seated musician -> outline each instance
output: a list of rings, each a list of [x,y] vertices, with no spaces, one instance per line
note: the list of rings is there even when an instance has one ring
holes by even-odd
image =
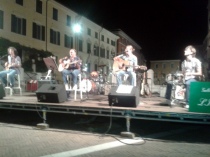
[[[70,49],[69,54],[69,56],[64,57],[59,60],[59,63],[62,64],[63,68],[63,70],[60,70],[62,74],[62,77],[66,90],[70,89],[69,88],[68,82],[67,80],[67,76],[71,76],[70,77],[73,81],[73,88],[74,90],[77,89],[78,76],[81,72],[81,60],[77,55],[77,53],[75,49]],[[68,90],[67,93],[67,98],[70,99],[70,94],[69,96],[70,92]]]
[[[182,71],[184,75],[186,87],[186,105],[184,107],[188,109],[189,108],[190,90],[190,83],[193,82],[197,82],[200,75],[201,77],[202,75],[202,64],[200,60],[195,57],[196,53],[196,50],[194,46],[190,45],[186,47],[184,51],[184,54],[186,58],[182,63]]]
[[[133,54],[133,50],[134,52],[135,50],[132,45],[127,45],[125,50],[125,54],[114,57],[114,60],[113,71],[116,75],[117,79],[117,85],[121,85],[122,83],[122,77],[126,75],[124,74],[128,74],[129,77],[128,78],[131,86],[136,86],[136,76],[135,69],[139,68],[138,67],[138,61],[137,57]]]
[[[21,59],[18,55],[18,52],[16,48],[14,47],[9,47],[8,50],[8,60],[5,64],[5,70],[1,71],[0,74],[0,83],[1,81],[4,87],[7,85],[7,81],[9,81],[8,83],[11,88],[15,87],[14,86],[15,80],[15,74],[20,74],[21,63]],[[9,75],[9,80],[5,79],[7,78],[7,75]]]

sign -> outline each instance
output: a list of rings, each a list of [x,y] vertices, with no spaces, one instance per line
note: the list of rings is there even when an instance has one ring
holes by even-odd
[[[210,113],[210,82],[192,82],[190,85],[190,104],[189,111],[192,112],[193,112]]]

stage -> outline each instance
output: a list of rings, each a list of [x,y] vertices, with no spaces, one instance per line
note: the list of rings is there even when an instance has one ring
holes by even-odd
[[[83,93],[83,100],[79,99],[79,93],[77,100],[66,101],[58,103],[38,102],[37,97],[35,92],[24,92],[21,96],[19,94],[15,94],[11,96],[7,95],[0,100],[0,109],[15,110],[31,111],[38,112],[42,113],[43,119],[43,123],[47,123],[47,113],[60,113],[78,115],[115,117],[116,118],[125,118],[127,126],[128,132],[129,130],[130,120],[133,119],[154,120],[159,121],[165,121],[187,123],[210,124],[210,113],[202,113],[190,112],[186,109],[181,106],[172,107],[167,103],[165,98],[159,96],[159,94],[154,94],[150,97],[146,97],[142,96],[139,97],[139,102],[136,107],[109,106],[109,101],[107,95],[92,94],[87,94]]]

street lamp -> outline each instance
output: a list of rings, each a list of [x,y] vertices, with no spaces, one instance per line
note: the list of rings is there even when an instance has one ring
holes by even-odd
[[[78,52],[78,46],[77,48],[78,44],[78,38],[77,34],[81,32],[81,25],[79,24],[75,24],[73,27],[73,31],[75,34],[75,48]]]

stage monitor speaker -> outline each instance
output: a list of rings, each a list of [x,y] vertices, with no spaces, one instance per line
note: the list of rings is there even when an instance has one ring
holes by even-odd
[[[58,103],[63,102],[67,100],[67,96],[66,91],[64,85],[58,84],[44,84],[36,91],[36,95],[39,102],[47,102]]]
[[[0,84],[0,99],[4,99],[2,98],[5,97],[5,92],[2,84]]]
[[[112,86],[109,95],[108,93],[109,106],[113,106],[126,107],[137,107],[139,104],[139,89],[137,87],[133,86],[123,85],[119,85],[121,86]]]
[[[57,84],[57,81],[55,80],[50,80],[45,79],[41,80],[38,80],[38,89],[44,84]]]

